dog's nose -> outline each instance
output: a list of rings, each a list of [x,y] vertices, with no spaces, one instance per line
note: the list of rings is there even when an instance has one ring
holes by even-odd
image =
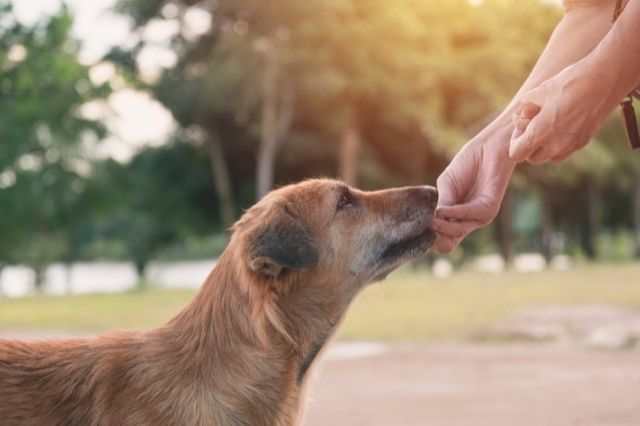
[[[413,197],[415,197],[420,204],[424,203],[430,208],[435,209],[438,201],[438,193],[437,189],[431,186],[417,186],[413,188]]]

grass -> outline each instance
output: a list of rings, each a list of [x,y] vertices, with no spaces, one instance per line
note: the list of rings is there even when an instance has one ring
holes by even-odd
[[[466,271],[447,279],[435,279],[428,272],[403,269],[391,275],[384,283],[374,285],[364,291],[351,309],[341,329],[341,337],[345,339],[402,340],[426,341],[464,338],[515,310],[538,305],[558,304],[569,305],[602,304],[640,309],[640,263],[585,265],[568,272],[550,271],[533,274],[512,272],[496,275]],[[37,296],[20,299],[0,299],[0,330],[61,331],[87,331],[96,332],[111,329],[145,329],[160,325],[177,313],[195,294],[191,291],[149,290],[145,292],[78,296]]]
[[[16,299],[0,299],[0,330],[54,330],[78,332],[87,331],[93,332],[115,329],[127,329],[142,330],[163,324],[181,310],[194,295],[194,291],[184,290],[171,291],[154,289],[145,291],[110,294],[103,294],[68,296],[49,296],[41,295]]]

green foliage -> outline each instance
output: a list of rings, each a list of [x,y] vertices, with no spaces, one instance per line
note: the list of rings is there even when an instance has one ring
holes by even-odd
[[[91,184],[102,193],[101,198],[108,201],[109,207],[96,217],[94,227],[98,234],[95,239],[101,241],[120,241],[126,259],[133,261],[139,276],[143,279],[145,269],[149,261],[163,249],[190,235],[211,232],[215,229],[215,220],[208,215],[213,209],[212,202],[214,198],[210,188],[205,160],[189,144],[177,142],[157,148],[146,148],[140,152],[126,165],[109,160],[97,165]]]
[[[0,204],[2,208],[0,223],[0,264],[17,260],[28,263],[36,270],[36,285],[46,264],[57,258],[72,258],[76,249],[77,236],[84,216],[88,211],[83,198],[84,190],[83,176],[79,172],[87,168],[81,142],[88,139],[97,140],[104,136],[105,130],[102,124],[83,116],[80,109],[85,102],[106,97],[110,91],[109,85],[95,86],[89,78],[88,67],[77,62],[79,43],[68,36],[73,19],[65,6],[57,14],[27,28],[14,18],[10,3],[2,0],[0,20],[0,141]]]

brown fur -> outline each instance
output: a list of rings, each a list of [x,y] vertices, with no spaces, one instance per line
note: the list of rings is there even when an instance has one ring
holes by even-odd
[[[354,297],[367,283],[380,278],[406,260],[423,255],[434,241],[434,233],[425,230],[435,207],[436,192],[432,188],[414,187],[366,193],[348,188],[337,181],[313,180],[275,190],[248,211],[234,227],[230,243],[195,299],[166,326],[144,333],[119,333],[88,339],[28,343],[0,340],[0,424],[8,426],[103,425],[209,425],[286,426],[300,424],[309,367],[334,332]]]

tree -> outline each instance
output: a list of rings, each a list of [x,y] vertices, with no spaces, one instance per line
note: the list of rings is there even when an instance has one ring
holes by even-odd
[[[604,178],[610,189],[620,191],[624,195],[609,207],[609,213],[613,216],[610,221],[613,225],[626,224],[631,228],[634,242],[633,257],[640,258],[640,163],[635,152],[631,152],[618,114],[614,114],[611,120],[605,123],[598,135],[598,139],[606,150],[608,156],[612,158],[611,164]],[[623,206],[621,211],[612,207],[617,205]],[[625,203],[625,199],[631,202]]]
[[[160,1],[150,5],[138,0],[121,1],[117,9],[133,18],[136,26],[142,27],[153,19],[168,19],[163,14],[168,4],[179,9],[174,19],[180,20],[180,30],[171,40],[179,57],[176,67],[165,72],[161,80],[152,87],[158,98],[174,115],[183,127],[196,126],[204,130],[214,172],[214,178],[225,226],[230,225],[231,185],[224,158],[231,144],[224,129],[228,119],[252,132],[257,129],[260,134],[256,167],[256,194],[259,199],[273,186],[273,172],[277,151],[292,122],[294,92],[280,58],[280,46],[284,41],[277,26],[269,26],[266,17],[273,5],[266,8],[257,2],[223,2],[219,5],[205,2],[180,2]],[[207,18],[211,27],[207,33],[195,38],[188,35],[188,27],[185,23],[186,12],[195,10]],[[137,48],[126,57],[120,54],[109,55],[123,64],[136,64]],[[244,16],[259,15],[258,25],[249,24]]]
[[[0,1],[0,81],[2,94],[0,102],[0,170],[3,214],[7,219],[0,221],[0,233],[9,236],[2,244],[22,250],[20,258],[34,268],[36,289],[40,286],[46,266],[59,254],[64,241],[69,242],[70,229],[76,225],[68,218],[69,208],[81,177],[77,172],[87,165],[81,147],[86,139],[99,140],[105,132],[101,124],[82,115],[80,107],[89,101],[106,97],[110,91],[109,85],[96,86],[90,80],[87,66],[80,64],[77,59],[80,44],[69,36],[72,18],[67,8],[63,6],[57,14],[30,27],[23,26],[14,18],[11,3]],[[0,248],[0,263],[18,259],[5,252]]]
[[[96,217],[94,226],[102,230],[101,238],[123,242],[126,258],[133,261],[138,277],[139,287],[144,287],[146,269],[149,263],[161,250],[187,236],[213,231],[214,225],[208,214],[212,209],[213,195],[208,184],[207,161],[189,144],[178,141],[156,148],[149,147],[141,150],[127,165],[108,160],[96,165],[95,173],[92,179],[93,192],[109,206]]]

